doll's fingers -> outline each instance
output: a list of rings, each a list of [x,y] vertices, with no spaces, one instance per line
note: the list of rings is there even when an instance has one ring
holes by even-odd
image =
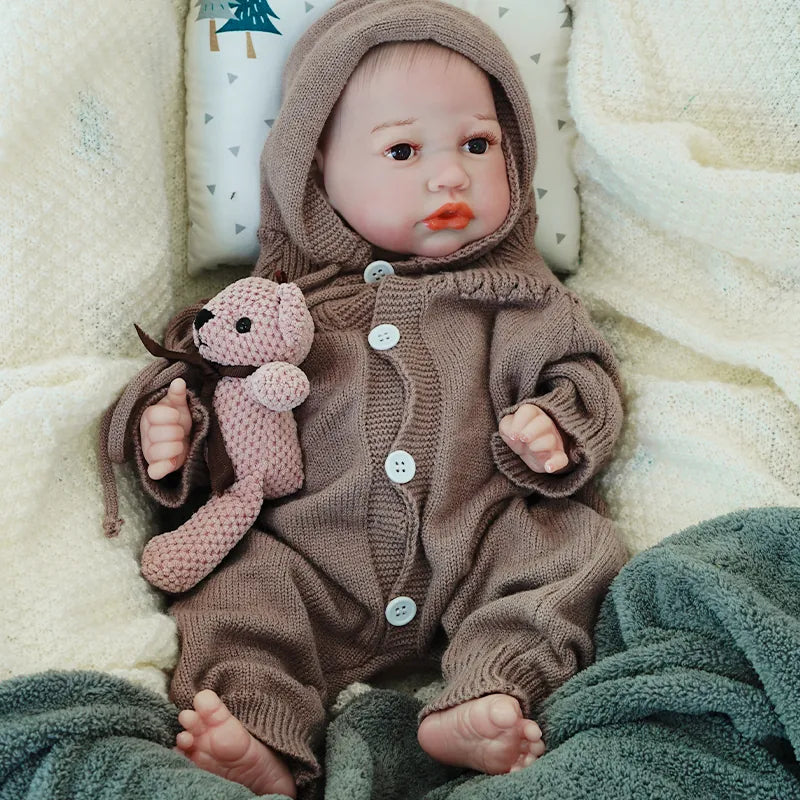
[[[163,399],[158,403],[149,407],[144,413],[143,418],[149,425],[172,424],[180,424],[180,415],[177,409],[165,403]]]
[[[553,422],[546,414],[539,412],[522,428],[517,437],[522,441],[528,443],[529,448],[533,450],[543,448],[534,448],[533,445],[537,440],[553,432],[554,428]]]
[[[153,444],[150,448],[148,454],[148,461],[151,463],[174,458],[183,454],[184,450],[184,443],[181,438],[180,440],[164,441]]]
[[[523,462],[527,465],[530,470],[536,473],[546,473],[545,464],[547,459],[546,455],[539,454],[531,452],[526,448],[523,452],[518,453]]]
[[[166,394],[161,401],[182,413],[188,412],[188,404],[186,382],[181,378],[176,378],[171,383]]]
[[[512,438],[518,438],[527,426],[533,422],[537,417],[541,413],[537,407],[530,404],[523,404],[512,415],[513,419],[511,429],[511,434]]]
[[[555,451],[560,450],[560,443],[554,433],[547,433],[532,441],[528,442],[527,446],[530,451],[541,456],[549,457]]]
[[[523,442],[516,438],[512,438],[501,430],[499,432],[502,440],[512,451],[518,455],[520,455],[527,450],[527,445]]]
[[[147,472],[148,476],[153,480],[159,480],[176,469],[171,460],[154,461],[148,465]]]
[[[154,480],[158,480],[182,467],[185,462],[185,454],[182,453],[172,458],[148,461],[148,467],[147,472],[149,477]]]
[[[544,466],[546,472],[551,473],[556,472],[565,468],[569,464],[569,460],[566,454],[562,451],[559,451],[554,454],[546,461]]]
[[[184,378],[174,378],[168,387],[167,396],[168,397],[179,401],[186,397],[186,384]]]
[[[498,428],[501,434],[512,440],[517,439],[522,431],[533,419],[536,415],[536,407],[526,404],[519,407],[513,414],[509,414],[503,417]]]
[[[181,425],[163,424],[149,426],[147,434],[150,443],[155,443],[182,441],[184,438],[184,430]]]
[[[178,423],[182,426],[185,436],[190,433],[192,426],[192,418],[189,406],[186,383],[182,378],[176,378],[172,382],[164,399],[168,405],[178,411]]]
[[[507,441],[511,438],[511,434],[513,422],[513,415],[505,415],[500,421],[498,427],[498,431],[503,439]]]

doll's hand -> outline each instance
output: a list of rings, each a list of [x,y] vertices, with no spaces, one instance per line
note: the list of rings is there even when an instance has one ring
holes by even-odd
[[[188,406],[185,381],[179,377],[171,382],[167,394],[157,403],[144,410],[140,425],[140,432],[143,456],[148,465],[148,474],[151,479],[158,480],[183,466],[186,459],[192,423],[192,417]]]
[[[532,404],[522,404],[514,414],[504,416],[499,425],[500,436],[510,449],[518,455],[531,470],[537,473],[555,473],[568,466],[569,460],[566,454],[562,435],[553,421],[544,411]]]

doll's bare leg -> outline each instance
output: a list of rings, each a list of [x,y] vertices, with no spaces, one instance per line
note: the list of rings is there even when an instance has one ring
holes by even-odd
[[[194,710],[184,710],[179,715],[179,720],[186,730],[177,735],[176,747],[202,769],[246,786],[257,795],[275,793],[296,797],[295,781],[282,757],[251,735],[231,713],[217,695],[212,690],[202,690],[193,699]]]
[[[466,702],[452,708],[432,713],[422,721],[418,733],[419,744],[431,757],[443,763],[471,768],[488,774],[500,774],[518,770],[531,764],[545,749],[540,728],[535,722],[524,717],[517,699],[505,694],[492,694]]]

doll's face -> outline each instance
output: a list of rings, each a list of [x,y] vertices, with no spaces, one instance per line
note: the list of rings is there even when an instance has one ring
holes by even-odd
[[[511,199],[493,96],[487,76],[468,59],[439,47],[422,51],[411,62],[398,66],[397,59],[379,59],[367,75],[351,77],[329,122],[325,139],[316,156],[329,202],[356,232],[373,244],[392,253],[434,257],[447,255],[497,229],[507,216]]]

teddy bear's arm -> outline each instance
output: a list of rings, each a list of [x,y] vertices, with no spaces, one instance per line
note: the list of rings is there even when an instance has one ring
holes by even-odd
[[[261,367],[245,379],[246,390],[251,397],[272,411],[288,411],[300,404],[307,398],[309,391],[309,382],[304,372],[296,366],[286,362],[272,362]]]

